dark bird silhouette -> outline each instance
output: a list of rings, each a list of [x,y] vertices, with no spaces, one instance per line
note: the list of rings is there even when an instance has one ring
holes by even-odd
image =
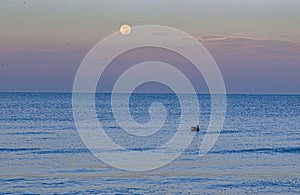
[[[197,124],[194,128],[194,126],[189,129],[193,132],[199,132],[199,130],[200,130],[198,125]]]

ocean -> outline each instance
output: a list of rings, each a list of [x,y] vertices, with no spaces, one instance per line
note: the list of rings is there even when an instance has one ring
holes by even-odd
[[[227,95],[227,111],[224,125],[215,145],[203,158],[198,155],[200,145],[203,138],[210,119],[210,95],[198,95],[200,111],[200,132],[196,134],[191,143],[177,159],[170,163],[154,170],[137,172],[122,170],[106,164],[94,156],[82,141],[76,129],[72,108],[72,93],[17,93],[1,92],[0,97],[0,194],[55,194],[178,194],[300,194],[300,95]],[[158,101],[165,105],[167,114],[164,126],[159,131],[155,137],[149,137],[150,141],[129,136],[117,125],[109,104],[111,94],[98,93],[96,97],[95,105],[98,118],[106,132],[114,141],[131,150],[149,151],[172,138],[180,122],[180,105],[177,96],[173,94],[132,94],[129,107],[133,118],[136,122],[143,124],[150,120],[148,109],[152,102]],[[187,128],[186,134],[193,133]],[[134,159],[134,161],[143,161],[143,159]]]

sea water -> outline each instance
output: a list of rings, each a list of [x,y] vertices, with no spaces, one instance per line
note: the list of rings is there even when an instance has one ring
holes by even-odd
[[[76,129],[72,109],[72,93],[0,93],[0,193],[38,193],[121,194],[221,194],[246,193],[253,194],[262,193],[295,194],[300,193],[300,95],[227,95],[227,109],[225,122],[218,140],[210,152],[202,158],[198,154],[200,145],[209,122],[211,105],[209,95],[198,95],[200,107],[200,132],[196,134],[191,144],[178,158],[169,164],[157,169],[141,172],[132,172],[118,169],[104,163],[98,159],[90,152],[82,141]],[[172,138],[180,122],[180,103],[177,96],[173,94],[132,94],[129,105],[132,118],[139,123],[144,124],[150,121],[148,109],[152,102],[160,102],[165,106],[167,114],[165,124],[158,133],[156,137],[149,137],[150,141],[146,142],[134,136],[127,136],[117,124],[111,111],[110,104],[111,94],[96,94],[95,106],[98,118],[106,133],[117,143],[131,150],[143,151],[151,150]],[[187,128],[186,133],[192,133]],[[134,159],[140,162],[144,159]]]

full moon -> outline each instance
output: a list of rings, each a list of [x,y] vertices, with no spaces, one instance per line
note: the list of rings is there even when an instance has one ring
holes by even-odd
[[[120,28],[120,30],[121,34],[126,35],[130,34],[131,30],[131,27],[127,24],[123,24]]]

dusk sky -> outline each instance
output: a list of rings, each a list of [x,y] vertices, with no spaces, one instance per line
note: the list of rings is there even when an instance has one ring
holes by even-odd
[[[163,25],[177,28],[195,37],[205,45],[216,61],[222,73],[228,93],[300,93],[300,27],[299,23],[300,13],[300,1],[294,0],[255,0],[251,1],[231,0],[192,0],[188,1],[170,0],[103,0],[99,1],[93,0],[82,1],[76,0],[21,0],[2,0],[0,7],[0,91],[71,91],[76,71],[86,53],[96,44],[105,37],[119,30],[120,26],[125,23],[135,26],[142,25]]]

